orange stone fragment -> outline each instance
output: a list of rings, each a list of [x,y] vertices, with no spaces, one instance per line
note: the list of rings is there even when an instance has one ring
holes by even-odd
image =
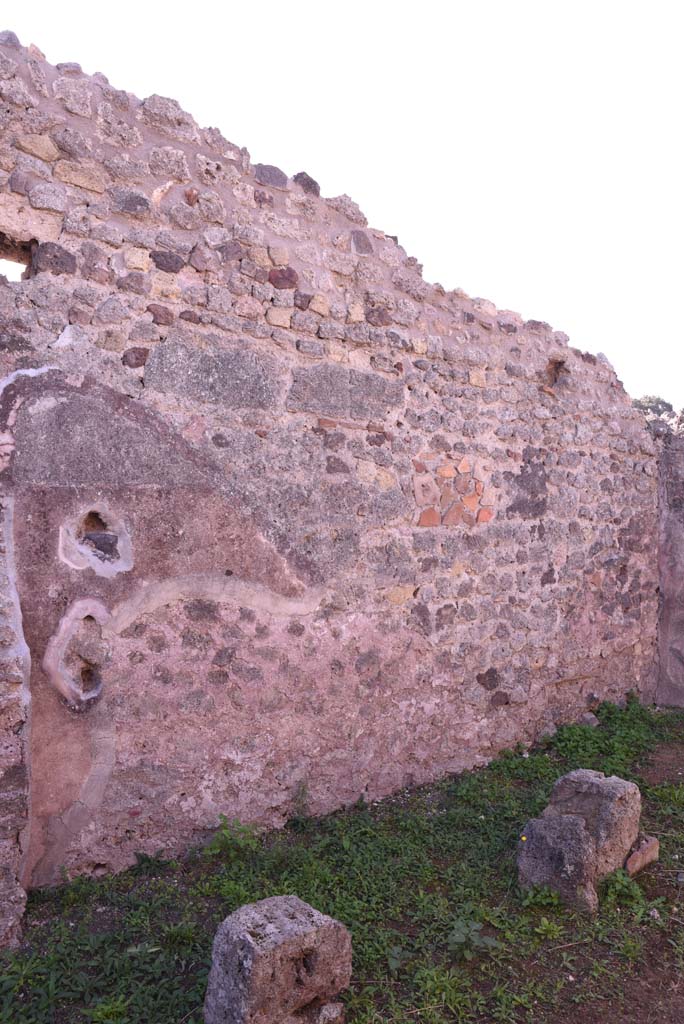
[[[449,508],[454,501],[458,499],[458,495],[454,492],[453,488],[449,483],[441,487],[440,507],[443,511]]]
[[[459,463],[457,468],[459,473],[464,474],[471,472],[471,464],[469,459],[464,456]]]
[[[466,509],[470,511],[474,511],[477,509],[479,501],[479,496],[475,493],[465,495],[462,499],[463,504]]]
[[[446,479],[450,479],[456,476],[456,471],[454,467],[450,465],[444,465],[437,468],[436,473],[439,477]]]
[[[491,521],[494,517],[494,510],[490,508],[481,508],[478,513],[477,518],[477,523],[486,523]]]
[[[434,508],[426,508],[421,513],[418,522],[418,526],[429,527],[440,526],[440,516],[438,510]]]
[[[653,863],[659,859],[659,841],[657,837],[653,836],[640,835],[633,847],[625,863],[625,869],[629,876],[632,877],[649,865]]]

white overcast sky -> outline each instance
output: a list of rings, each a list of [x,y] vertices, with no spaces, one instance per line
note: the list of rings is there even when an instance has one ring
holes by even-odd
[[[684,207],[683,110],[684,102],[683,5],[675,0],[413,0],[221,2],[81,2],[35,0],[5,5],[0,19],[26,43],[35,42],[51,62],[78,61],[87,73],[102,71],[114,86],[144,97],[155,92],[175,98],[204,126],[217,125],[230,141],[247,147],[254,162],[274,163],[291,175],[304,169],[319,181],[324,195],[350,194],[372,225],[391,233],[424,264],[426,277],[563,329],[576,347],[607,354],[632,396],[656,392],[679,408],[684,406],[684,313],[680,310],[683,272]]]

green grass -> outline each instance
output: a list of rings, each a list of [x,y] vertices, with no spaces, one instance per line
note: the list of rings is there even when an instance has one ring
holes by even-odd
[[[344,922],[354,934],[354,980],[346,1001],[349,1024],[545,1021],[562,998],[574,1005],[593,994],[619,990],[620,971],[628,971],[657,944],[666,946],[673,965],[684,960],[684,943],[671,919],[673,899],[619,873],[605,883],[600,914],[594,921],[574,917],[548,892],[518,892],[513,852],[524,821],[542,810],[555,779],[574,767],[589,767],[638,779],[639,762],[661,741],[684,742],[684,717],[656,714],[631,700],[623,710],[606,704],[598,711],[601,727],[564,726],[543,750],[507,752],[486,768],[368,807],[363,805],[320,819],[298,819],[284,831],[259,837],[237,822],[223,821],[209,847],[177,863],[142,856],[137,867],[114,878],[80,880],[30,897],[24,948],[0,960],[0,1024],[181,1024],[200,1024],[212,938],[218,922],[242,903],[291,892]],[[684,853],[684,787],[669,785],[647,788],[648,825],[663,832],[663,861],[675,867]]]

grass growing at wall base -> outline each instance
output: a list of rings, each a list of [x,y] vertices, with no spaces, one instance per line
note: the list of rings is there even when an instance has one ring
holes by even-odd
[[[676,881],[678,858],[684,859],[684,785],[675,781],[644,789],[647,827],[662,834],[661,876],[649,873],[635,882],[619,872],[604,885],[601,913],[594,922],[574,917],[549,892],[519,893],[515,882],[514,848],[523,823],[542,809],[555,779],[574,767],[591,767],[638,780],[640,767],[658,743],[684,744],[684,715],[653,713],[631,700],[623,710],[606,704],[599,710],[600,728],[564,726],[546,748],[528,753],[507,752],[486,768],[367,807],[362,805],[322,819],[299,819],[283,831],[259,837],[237,823],[224,821],[208,848],[180,862],[141,857],[137,867],[114,878],[83,880],[30,896],[25,947],[0,959],[0,1023],[5,1024],[200,1024],[212,939],[218,922],[244,902],[292,892],[351,927],[354,945],[354,981],[345,1001],[350,1024],[444,1024],[450,1022],[582,1021],[582,1006],[596,998],[619,1000],[634,967],[654,958],[678,971],[684,957],[684,930],[679,926]]]

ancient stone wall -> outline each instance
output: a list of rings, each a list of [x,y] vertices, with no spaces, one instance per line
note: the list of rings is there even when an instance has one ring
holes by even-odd
[[[661,509],[660,575],[661,605],[659,624],[659,678],[657,696],[661,703],[684,706],[684,435],[664,431],[660,439]]]
[[[16,582],[31,659],[30,828],[24,829],[23,881],[38,886],[75,872],[116,870],[132,862],[136,851],[180,850],[216,823],[219,815],[278,825],[294,813],[316,813],[484,762],[503,747],[530,740],[602,697],[654,693],[657,598],[657,473],[652,440],[607,362],[570,348],[564,335],[475,298],[426,284],[395,238],[372,228],[349,197],[323,198],[314,179],[258,164],[214,129],[202,129],[173,101],[155,96],[141,101],[70,64],[53,67],[7,34],[0,38],[0,250],[28,265],[23,281],[0,284],[3,494],[13,499]],[[21,754],[13,715],[2,723],[10,743],[10,784]],[[443,187],[436,170],[426,169],[427,187]]]

